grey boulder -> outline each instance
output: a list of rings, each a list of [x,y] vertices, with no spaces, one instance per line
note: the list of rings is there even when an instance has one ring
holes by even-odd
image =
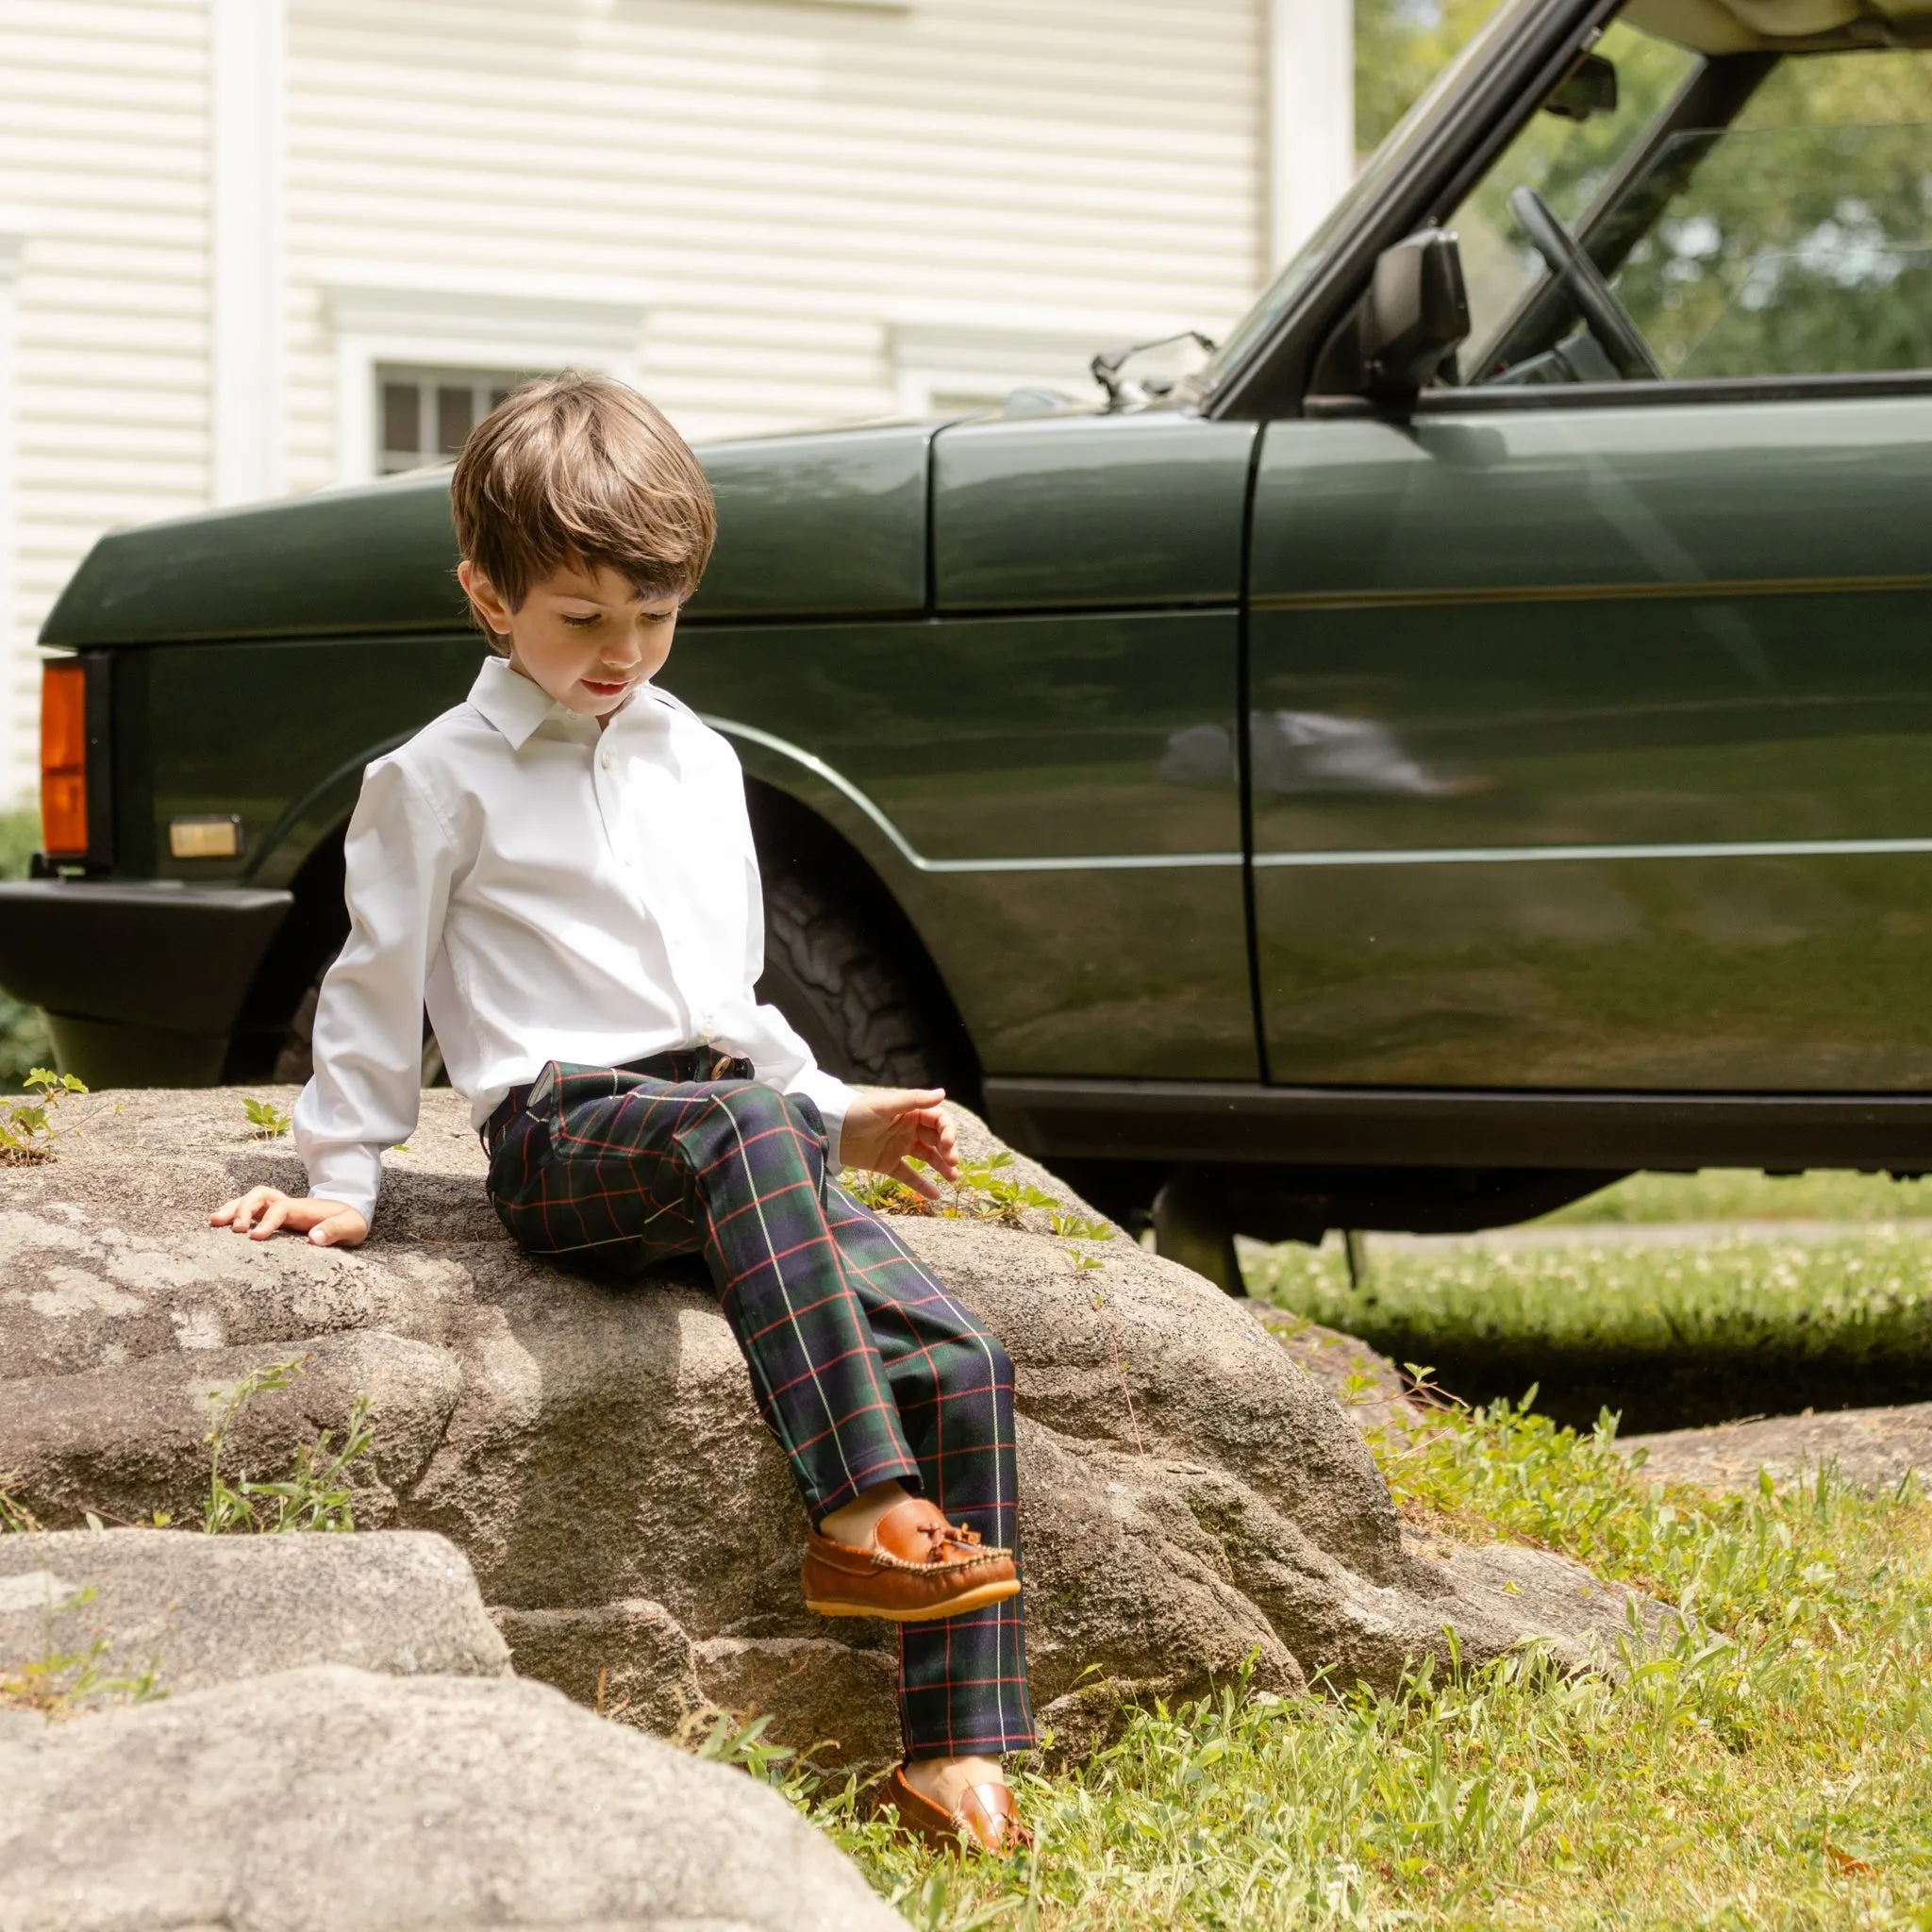
[[[662,1928],[662,1932],[904,1932],[904,1921],[870,1890],[856,1869],[778,1796],[735,1770],[700,1761],[579,1709],[551,1688],[513,1679],[386,1676],[320,1665],[54,1724],[0,1729],[0,1925],[8,1932],[145,1932],[156,1926],[275,1932],[435,1927]]]
[[[147,1678],[159,1692],[175,1693],[317,1663],[337,1663],[393,1674],[503,1675],[509,1672],[508,1651],[487,1612],[465,1557],[441,1536],[415,1532],[383,1535],[209,1536],[160,1528],[0,1536],[0,1674],[56,1655],[91,1660],[93,1675],[108,1686]],[[119,1698],[120,1689],[106,1689],[96,1698]]]
[[[374,1240],[353,1254],[210,1230],[208,1207],[256,1181],[303,1185],[291,1152],[250,1138],[236,1091],[116,1095],[49,1165],[9,1172],[0,1219],[0,1468],[19,1471],[19,1499],[51,1524],[198,1510],[210,1410],[251,1367],[299,1353],[308,1373],[250,1405],[230,1432],[235,1466],[278,1474],[299,1444],[368,1395],[378,1447],[358,1480],[361,1525],[441,1531],[467,1556],[519,1668],[660,1731],[718,1707],[772,1712],[774,1737],[859,1765],[895,1753],[890,1629],[813,1619],[798,1595],[805,1523],[784,1461],[756,1416],[741,1358],[708,1293],[673,1279],[613,1283],[527,1259],[508,1241],[482,1195],[483,1159],[457,1095],[430,1092],[408,1148],[392,1155]],[[1452,1625],[1464,1657],[1480,1660],[1538,1636],[1578,1664],[1596,1652],[1598,1624],[1566,1591],[1439,1559],[1408,1535],[1357,1429],[1323,1375],[1305,1372],[1241,1304],[1127,1239],[1062,1241],[1029,1210],[1017,1227],[976,1219],[895,1219],[904,1239],[1005,1341],[1015,1362],[1032,1681],[1037,1710],[1076,1756],[1103,1733],[1123,1698],[1193,1695],[1252,1662],[1257,1685],[1292,1690],[1321,1669],[1387,1686],[1411,1659],[1446,1654]],[[1009,1172],[1078,1209],[1063,1182],[1019,1158]],[[982,1123],[957,1113],[969,1156],[999,1151]]]

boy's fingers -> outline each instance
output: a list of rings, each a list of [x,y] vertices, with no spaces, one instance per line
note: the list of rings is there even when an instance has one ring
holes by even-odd
[[[280,1198],[277,1190],[262,1184],[225,1205],[210,1220],[213,1224],[232,1225],[237,1232],[248,1232],[258,1215],[272,1203]]]
[[[276,1200],[265,1206],[251,1232],[251,1239],[260,1241],[268,1240],[287,1218],[290,1205],[286,1200]]]
[[[907,1160],[901,1158],[888,1171],[891,1176],[926,1199],[938,1199],[940,1191],[939,1187],[930,1176],[909,1166]]]

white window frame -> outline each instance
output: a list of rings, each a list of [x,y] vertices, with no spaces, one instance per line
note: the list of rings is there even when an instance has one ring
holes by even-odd
[[[641,291],[628,290],[564,294],[452,285],[429,287],[356,278],[328,283],[325,293],[336,343],[337,480],[344,485],[372,481],[378,475],[377,369],[388,364],[479,373],[586,366],[635,386],[639,381],[641,344],[648,311]]]
[[[456,385],[470,391],[473,408],[473,427],[489,411],[488,392],[511,388],[530,378],[532,372],[508,369],[458,369],[445,365],[379,362],[373,373],[377,399],[374,426],[374,453],[379,470],[382,458],[390,455],[382,397],[386,386],[396,381],[417,391],[418,423],[414,467],[425,467],[450,460],[450,457],[422,451],[425,427],[432,427],[437,408],[436,391]],[[424,423],[425,414],[433,420],[430,425]]]

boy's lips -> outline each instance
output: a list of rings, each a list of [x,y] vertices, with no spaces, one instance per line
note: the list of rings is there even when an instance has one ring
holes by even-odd
[[[580,680],[586,689],[598,695],[617,694],[628,690],[633,679],[607,680],[585,678]]]

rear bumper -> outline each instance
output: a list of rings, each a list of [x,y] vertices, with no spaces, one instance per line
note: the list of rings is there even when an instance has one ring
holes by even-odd
[[[45,1012],[62,1067],[93,1086],[202,1085],[219,1081],[231,1032],[258,968],[293,904],[292,893],[275,890],[176,886],[166,882],[0,881],[0,987]]]

